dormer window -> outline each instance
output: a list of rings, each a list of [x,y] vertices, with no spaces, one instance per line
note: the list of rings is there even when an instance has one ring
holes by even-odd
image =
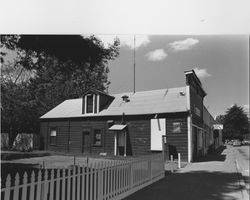
[[[98,113],[101,111],[113,101],[114,97],[111,96],[105,93],[94,89],[90,89],[83,95],[82,100],[82,114],[89,114]]]
[[[94,95],[92,94],[90,94],[86,96],[86,102],[87,106],[86,104],[87,110],[86,108],[87,113],[94,113]]]
[[[99,94],[89,93],[91,94],[87,94],[84,96],[83,113],[84,114],[91,113],[95,113],[99,112],[99,102],[98,104],[99,98]]]

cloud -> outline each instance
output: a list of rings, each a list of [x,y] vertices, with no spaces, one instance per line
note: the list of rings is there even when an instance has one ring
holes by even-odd
[[[198,67],[194,69],[194,70],[196,74],[200,79],[204,79],[209,77],[212,75],[208,73],[207,70],[208,69],[199,69]]]
[[[94,35],[103,42],[105,48],[107,48],[114,42],[115,38],[119,38],[120,42],[120,46],[127,47],[130,49],[134,49],[134,36],[132,35],[110,35],[106,34],[108,35]],[[148,36],[146,35],[136,35],[135,38],[135,47],[138,48],[143,47],[147,45],[151,42]],[[86,34],[82,36],[88,37],[92,35],[86,35]]]
[[[175,42],[169,43],[169,44],[172,49],[177,52],[177,51],[181,51],[188,50],[192,48],[199,43],[199,40],[191,38],[186,38],[188,39],[177,41],[173,41]]]
[[[146,35],[137,35],[139,36],[135,36],[135,46],[136,48],[143,47],[147,45],[151,42],[148,36]],[[128,35],[126,36],[118,36],[120,40],[121,44],[121,46],[126,46],[130,48],[131,49],[135,48],[134,47],[134,36]]]
[[[167,57],[167,53],[162,49],[157,49],[155,50],[150,52],[146,54],[146,57],[149,59],[147,60],[154,61],[159,61],[163,60]]]

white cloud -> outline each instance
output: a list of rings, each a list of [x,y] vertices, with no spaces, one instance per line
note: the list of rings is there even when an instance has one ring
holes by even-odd
[[[188,39],[177,41],[175,41],[171,43],[169,43],[170,47],[175,51],[179,51],[188,50],[192,48],[199,43],[199,40],[191,38],[186,38]]]
[[[136,36],[135,37],[135,46],[136,48],[143,47],[147,45],[151,42],[148,36],[146,35],[138,35]],[[128,35],[124,36],[118,36],[120,40],[121,44],[121,46],[126,46],[130,48],[131,49],[135,48],[134,47],[134,36]]]
[[[212,75],[208,73],[207,70],[208,69],[199,69],[198,67],[194,69],[194,70],[196,74],[200,79],[204,79],[211,76]]]
[[[154,61],[159,61],[163,60],[167,57],[167,53],[162,49],[157,49],[155,50],[150,52],[146,54],[146,57],[149,59],[147,60]]]

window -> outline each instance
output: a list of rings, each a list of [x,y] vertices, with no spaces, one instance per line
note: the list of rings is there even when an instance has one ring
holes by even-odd
[[[93,103],[94,97],[93,99],[93,94],[89,95],[87,95],[87,113],[93,113]]]
[[[102,139],[101,130],[99,129],[95,129],[94,132],[94,136],[93,145],[96,146],[101,146],[102,145],[101,142],[102,144]]]
[[[173,122],[173,133],[180,133],[181,131],[181,123],[179,122]]]
[[[50,131],[50,135],[49,139],[50,145],[56,145],[56,138],[57,132],[56,128],[51,128]]]

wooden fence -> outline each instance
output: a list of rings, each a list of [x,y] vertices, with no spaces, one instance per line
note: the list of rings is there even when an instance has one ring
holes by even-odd
[[[35,174],[33,171],[29,177],[25,171],[23,177],[19,177],[17,173],[14,180],[12,180],[9,174],[6,180],[5,187],[1,189],[1,199],[6,200],[15,200],[19,199],[24,200],[90,200],[110,200],[121,199],[164,177],[164,163],[163,154],[156,154],[152,155],[123,160],[110,160],[91,163],[87,166],[75,166],[70,169],[52,169],[40,170]]]

